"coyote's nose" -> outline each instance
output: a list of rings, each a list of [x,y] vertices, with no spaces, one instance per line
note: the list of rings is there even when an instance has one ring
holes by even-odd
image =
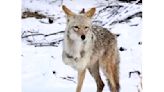
[[[84,40],[85,40],[85,35],[81,35],[81,39]]]

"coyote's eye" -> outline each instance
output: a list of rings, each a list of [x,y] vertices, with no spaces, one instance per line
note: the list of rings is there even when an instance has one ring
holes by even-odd
[[[88,29],[90,27],[86,26],[85,25],[85,29]]]
[[[79,27],[77,26],[75,26],[73,27],[79,29]]]
[[[85,26],[85,30],[86,32],[90,29],[89,28],[88,26]]]
[[[73,26],[74,31],[78,31],[79,29],[79,27],[77,26]]]

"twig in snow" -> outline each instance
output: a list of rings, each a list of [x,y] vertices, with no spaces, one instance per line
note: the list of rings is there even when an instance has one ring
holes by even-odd
[[[22,33],[22,38],[26,38],[30,36],[36,36],[41,35],[45,37],[53,35],[56,35],[60,33],[64,33],[64,31],[59,31],[59,32],[47,34],[47,35],[40,33],[36,33],[28,35],[25,35],[24,37],[25,32]]]
[[[141,73],[140,71],[132,71],[130,72],[129,73],[129,78],[130,78],[132,73],[137,73],[140,77]]]
[[[26,38],[30,36],[34,36],[43,35],[44,37],[44,34],[38,33],[37,34],[33,34],[22,36],[22,38]]]
[[[39,42],[41,43],[37,42],[31,42],[31,40],[29,45],[34,45],[36,47],[41,47],[48,46],[52,46],[57,47],[58,45],[56,44],[58,44],[62,41],[64,40],[62,39],[52,42],[46,42],[48,43]]]
[[[132,71],[130,72],[129,73],[129,78],[130,78],[132,73],[137,73],[140,79],[140,82],[137,86],[137,88],[138,92],[141,92],[142,88],[142,76],[140,71]]]
[[[66,31],[60,31],[58,32],[45,35],[45,37],[58,34],[60,33],[64,33]]]
[[[142,19],[142,12],[140,12],[142,11],[138,12],[129,16],[125,18],[120,20],[114,21],[108,25],[112,25],[118,23],[127,22],[131,19],[135,17],[141,17]]]
[[[59,77],[65,80],[72,81],[73,83],[77,83],[73,80],[73,77],[67,77],[69,76],[65,77]]]

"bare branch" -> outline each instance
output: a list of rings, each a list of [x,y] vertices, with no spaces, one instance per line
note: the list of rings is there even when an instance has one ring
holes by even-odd
[[[24,36],[25,32],[22,33],[22,38],[26,38],[32,36],[36,36],[41,35],[45,37],[53,35],[56,35],[60,33],[64,33],[64,31],[59,31],[59,32],[47,34],[47,35],[40,33],[36,33],[32,34],[32,33],[29,35],[25,35]]]

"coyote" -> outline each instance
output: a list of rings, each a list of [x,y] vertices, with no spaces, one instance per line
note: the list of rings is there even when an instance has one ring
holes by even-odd
[[[102,92],[104,85],[104,84],[100,76],[99,69],[99,65],[103,71],[106,77],[108,82],[109,88],[112,92],[119,92],[120,87],[119,84],[119,52],[118,52],[116,36],[105,28],[99,26],[93,25],[92,24],[92,18],[96,10],[96,8],[92,8],[86,12],[84,12],[84,8],[81,13],[77,14],[74,13],[70,10],[64,5],[63,4],[62,8],[65,13],[67,17],[67,21],[66,26],[64,38],[63,49],[62,57],[63,61],[66,65],[69,65],[78,71],[78,81],[77,85],[76,92],[81,92],[81,87],[82,89],[83,82],[85,75],[86,70],[88,69],[91,75],[94,79],[97,85],[97,92]]]

